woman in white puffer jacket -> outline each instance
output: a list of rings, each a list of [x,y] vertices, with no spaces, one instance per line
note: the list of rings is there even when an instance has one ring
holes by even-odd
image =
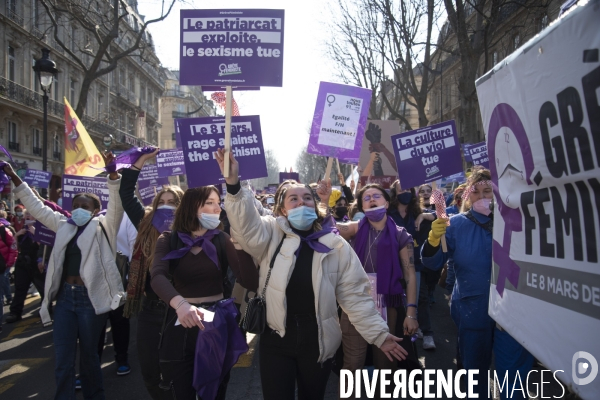
[[[239,165],[230,152],[230,178],[226,178],[228,195],[225,200],[232,234],[246,252],[260,262],[258,293],[262,293],[273,257],[275,258],[266,291],[267,326],[260,338],[260,368],[264,399],[294,399],[296,381],[298,385],[298,399],[323,399],[333,357],[341,342],[341,336],[336,301],[348,315],[351,322],[366,341],[379,347],[389,358],[404,359],[407,353],[397,342],[402,340],[390,334],[387,324],[382,320],[371,297],[369,280],[357,256],[345,240],[332,232],[335,228],[334,220],[324,218],[318,210],[311,189],[303,185],[291,185],[280,197],[275,210],[276,217],[260,217],[255,207],[253,194],[247,189],[240,186],[238,177]],[[223,172],[224,151],[218,150],[216,157]]]

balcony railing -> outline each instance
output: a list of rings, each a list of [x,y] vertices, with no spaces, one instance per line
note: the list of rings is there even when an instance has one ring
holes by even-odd
[[[33,91],[3,77],[0,77],[0,97],[4,97],[23,105],[30,107],[43,112],[43,98],[42,94]],[[48,114],[53,115],[61,119],[64,119],[64,104],[55,101],[50,99],[48,103]]]
[[[8,13],[8,17],[16,23],[21,26],[23,26],[23,17],[19,15],[18,14],[17,12],[13,10],[9,10]]]
[[[33,147],[32,150],[33,150],[33,154],[35,155],[42,156],[42,148],[38,147]]]
[[[17,142],[13,142],[9,141],[9,150],[12,150],[18,152],[20,151],[20,144]]]
[[[157,118],[158,120],[158,115],[156,110],[155,110],[153,106],[148,105],[147,110],[148,114],[156,120]]]
[[[53,152],[53,159],[57,161],[61,161],[61,152]]]

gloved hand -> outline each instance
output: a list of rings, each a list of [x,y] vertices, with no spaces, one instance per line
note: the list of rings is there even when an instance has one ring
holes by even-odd
[[[447,219],[439,218],[432,222],[431,229],[428,236],[428,241],[431,246],[436,247],[440,245],[441,236],[445,235],[447,227]]]

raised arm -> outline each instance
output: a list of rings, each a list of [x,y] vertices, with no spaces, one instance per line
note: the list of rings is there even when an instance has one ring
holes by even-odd
[[[139,224],[145,215],[145,210],[143,205],[135,194],[135,187],[139,177],[139,175],[146,161],[156,156],[159,150],[159,149],[149,154],[143,154],[130,168],[126,168],[121,171],[122,177],[121,187],[120,188],[119,193],[124,209],[135,228],[138,229]]]

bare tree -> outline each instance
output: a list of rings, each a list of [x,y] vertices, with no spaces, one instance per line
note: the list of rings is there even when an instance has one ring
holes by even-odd
[[[250,182],[253,187],[257,190],[262,189],[270,184],[279,183],[279,177],[280,167],[276,157],[274,151],[268,148],[265,152],[265,157],[267,168],[268,176],[263,178],[251,179]]]
[[[426,111],[427,98],[432,82],[430,78],[433,71],[431,65],[432,39],[439,15],[439,8],[434,0],[338,0],[336,14],[340,16],[333,22],[332,36],[329,43],[329,55],[337,63],[339,76],[344,82],[372,89],[372,98],[369,118],[380,119],[388,112],[392,119],[399,119],[409,130],[414,128],[405,113],[402,104],[408,104],[416,109],[419,117],[418,127],[428,126]]]
[[[148,26],[154,23],[162,21],[168,16],[177,0],[168,0],[163,8],[159,17],[145,21],[136,17],[133,8],[124,0],[111,0],[107,3],[98,1],[68,0],[39,0],[45,9],[50,21],[49,31],[55,41],[66,53],[83,71],[84,75],[81,85],[80,96],[75,110],[77,114],[81,116],[86,108],[89,89],[94,81],[116,69],[119,61],[126,57],[140,57],[143,63],[152,48],[147,31]],[[69,42],[58,34],[74,27],[85,31],[84,40],[77,42],[73,36]],[[125,35],[134,39],[129,41],[124,40]]]

